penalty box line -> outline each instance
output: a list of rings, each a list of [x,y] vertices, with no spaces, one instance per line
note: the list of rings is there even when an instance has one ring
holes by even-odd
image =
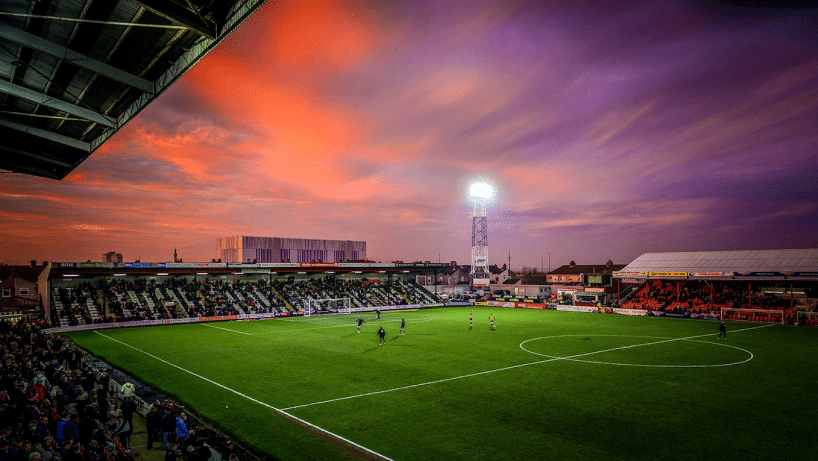
[[[270,409],[278,413],[308,426],[314,429],[358,448],[370,454],[387,461],[395,461],[390,458],[323,428],[295,416],[283,410],[244,394],[191,371],[183,368],[147,352],[121,341],[94,330],[94,333],[98,334],[110,340],[121,344],[175,368],[219,387],[223,389],[253,402]]]
[[[539,361],[531,362],[490,370],[437,380],[394,388],[338,398],[283,408],[285,411],[301,408],[335,402],[345,400],[375,395],[435,384],[467,378],[539,364],[562,360],[566,360],[590,355],[637,347],[652,345],[669,342],[693,339],[713,335],[713,333],[705,334],[679,338],[674,338],[635,345],[625,346],[562,357],[551,358]],[[772,324],[757,326],[733,331],[733,333],[772,326]]]

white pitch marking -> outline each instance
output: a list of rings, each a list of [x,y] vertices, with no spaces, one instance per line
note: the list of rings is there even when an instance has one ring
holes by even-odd
[[[212,325],[203,322],[202,326],[205,326],[222,330],[246,335],[252,335],[249,333],[243,332],[225,328]]]
[[[298,421],[324,433],[350,444],[378,457],[388,461],[394,461],[392,459],[361,445],[311,423],[266,403],[246,395],[223,385],[158,357],[128,344],[94,330],[95,333],[126,346],[173,367],[217,386],[244,398]]]
[[[753,359],[754,355],[748,350],[727,344],[715,343],[693,339],[682,338],[689,341],[722,346],[739,350],[750,355],[747,359],[737,362],[718,364],[690,365],[673,365],[651,364],[637,364],[583,360],[578,360],[574,358],[562,357],[539,353],[523,348],[522,345],[528,342],[543,339],[547,339],[567,337],[578,337],[587,335],[557,335],[530,339],[525,341],[520,344],[520,348],[529,353],[540,356],[557,359],[562,359],[584,363],[607,365],[642,367],[667,368],[701,368],[731,366],[746,363]],[[595,337],[604,337],[649,338],[658,339],[662,337],[630,335],[592,335]],[[626,348],[657,344],[667,341],[660,341],[630,346],[623,346]],[[679,340],[679,338],[661,338],[670,341],[674,341]],[[598,352],[609,352],[617,349],[602,350]]]
[[[299,332],[320,329],[338,328],[349,327],[353,327],[357,325],[353,323],[354,324],[334,325],[330,326],[314,327],[298,329],[286,330],[275,330],[266,332],[252,333],[257,335],[266,334],[270,334],[290,332]],[[419,321],[407,321],[407,323],[417,324],[418,323],[423,323],[436,319],[434,318],[426,318]],[[374,321],[368,323],[376,324],[385,323],[389,323],[388,321],[382,322]],[[390,322],[398,322],[397,320],[393,320]]]
[[[566,360],[578,357],[602,353],[637,346],[627,346],[592,352],[563,357],[555,358],[515,365],[507,367],[464,375],[427,382],[404,386],[395,388],[332,399],[306,404],[287,407],[282,410],[289,410],[339,401],[391,392],[401,390],[445,382],[487,374],[538,364],[561,360]],[[712,333],[682,338],[678,338],[650,343],[641,344],[643,345],[655,344],[673,341],[689,339],[714,335]],[[772,324],[732,331],[732,333],[770,326]]]

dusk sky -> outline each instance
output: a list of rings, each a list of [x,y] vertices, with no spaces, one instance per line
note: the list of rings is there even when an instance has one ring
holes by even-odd
[[[634,2],[408,2],[269,2],[63,181],[0,173],[0,262],[99,260],[108,250],[123,253],[125,261],[172,261],[174,246],[185,261],[210,261],[215,255],[215,238],[230,235],[366,240],[369,259],[470,263],[471,210],[465,194],[472,180],[485,179],[498,190],[497,201],[488,209],[490,263],[502,265],[511,253],[511,269],[551,263],[552,269],[573,259],[579,264],[628,263],[644,252],[818,247],[818,9],[738,7],[729,3],[668,1]]]

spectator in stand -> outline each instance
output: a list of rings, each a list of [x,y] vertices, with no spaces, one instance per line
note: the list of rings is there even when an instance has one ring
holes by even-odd
[[[171,442],[169,449],[167,449],[165,456],[164,461],[176,461],[178,456],[178,443],[174,442]]]
[[[134,397],[135,393],[135,388],[134,384],[130,382],[127,382],[121,386],[121,391],[123,398],[124,399],[129,399]]]
[[[57,450],[54,438],[50,436],[49,436],[44,439],[43,445],[44,453],[48,453],[55,454]]]
[[[39,401],[44,401],[48,393],[48,390],[43,381],[46,378],[43,376],[42,380],[38,380],[31,388],[29,395]]]
[[[85,416],[80,420],[78,424],[80,437],[79,440],[82,446],[87,447],[94,437],[94,433],[98,427],[98,420],[92,417],[89,411],[92,407],[86,407]]]
[[[61,444],[67,438],[65,434],[65,429],[66,425],[70,422],[68,415],[64,415],[57,421],[55,437],[58,443]]]
[[[6,461],[10,461],[13,459],[9,453],[10,449],[10,444],[8,438],[2,437],[4,438],[0,438],[0,459]]]
[[[133,396],[125,399],[121,404],[120,409],[124,419],[126,420],[131,428],[133,428],[133,415],[137,408]]]
[[[85,458],[89,461],[103,461],[104,457],[104,453],[103,449],[99,443],[95,439],[90,441],[87,452],[85,454]]]
[[[129,448],[129,444],[132,433],[132,429],[128,422],[121,413],[118,415],[117,426],[110,434],[112,438],[118,435],[120,442],[125,448]]]
[[[66,440],[72,440],[78,443],[80,439],[79,428],[79,416],[75,413],[70,413],[69,420],[64,427],[63,434]]]
[[[159,431],[160,427],[161,416],[159,411],[160,409],[159,405],[156,404],[152,406],[151,410],[146,417],[147,446],[147,450],[154,450],[153,445],[156,435]]]
[[[45,445],[45,440],[50,437],[50,433],[48,427],[48,423],[49,419],[48,416],[42,416],[39,420],[36,427],[35,432],[35,436],[38,442]]]
[[[163,449],[167,450],[170,443],[174,442],[176,439],[176,415],[174,412],[173,404],[169,403],[165,412],[165,414],[160,421],[161,430],[163,434]]]
[[[189,432],[186,421],[187,419],[186,415],[183,411],[176,419],[176,438],[178,443],[183,446],[189,434]]]
[[[231,457],[230,456],[234,454],[234,445],[232,441],[228,441],[226,445],[224,450],[221,452],[221,456],[222,460],[227,460]]]
[[[119,412],[115,406],[111,405],[106,415],[107,416],[106,425],[108,430],[111,431],[115,429],[117,425],[118,421]]]

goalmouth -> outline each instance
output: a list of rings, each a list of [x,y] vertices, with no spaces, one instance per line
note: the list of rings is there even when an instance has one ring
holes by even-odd
[[[752,322],[771,323],[776,323],[785,324],[785,314],[783,310],[748,309],[738,308],[721,308],[721,321],[728,320]]]
[[[340,313],[347,314],[351,313],[351,302],[350,298],[329,298],[325,299],[303,299],[305,316],[309,316],[317,314]]]

